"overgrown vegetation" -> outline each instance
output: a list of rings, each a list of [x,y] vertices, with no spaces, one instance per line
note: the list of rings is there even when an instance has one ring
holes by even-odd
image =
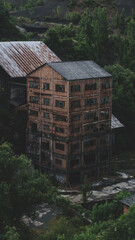
[[[13,152],[10,144],[4,142],[0,147],[0,214],[0,239],[6,239],[6,235],[11,229],[11,233],[13,236],[16,229],[18,233],[23,229],[22,216],[25,215],[30,217],[34,216],[35,208],[36,205],[44,202],[48,202],[50,204],[55,204],[58,206],[65,207],[67,201],[59,196],[57,189],[52,184],[45,174],[41,174],[33,168],[30,160],[24,155],[17,156]],[[19,239],[19,235],[17,234],[15,239]]]
[[[20,33],[20,32],[16,27],[15,17],[14,19],[9,13],[9,11],[4,4],[2,0],[0,0],[0,41],[5,41],[10,40],[8,41],[22,40],[26,40],[26,36],[24,34]]]
[[[37,240],[68,240],[73,239],[78,240],[83,239],[82,237],[89,239],[88,237],[93,240],[98,238],[98,231],[104,231],[104,226],[109,227],[112,222],[115,225],[117,221],[121,218],[121,215],[123,210],[122,203],[120,203],[120,200],[130,195],[128,192],[124,191],[120,193],[119,193],[111,203],[107,201],[103,204],[95,204],[92,210],[88,210],[84,209],[81,205],[71,205],[72,209],[76,209],[76,213],[80,213],[80,216],[72,216],[71,213],[67,212],[67,214],[61,216],[61,215],[53,219],[49,224],[45,232],[43,231],[38,233]],[[87,237],[87,230],[91,235],[93,231],[93,237],[88,235]],[[85,216],[85,220],[87,217],[87,225],[84,220],[83,216]],[[88,219],[89,221],[90,219],[89,224],[88,223]]]

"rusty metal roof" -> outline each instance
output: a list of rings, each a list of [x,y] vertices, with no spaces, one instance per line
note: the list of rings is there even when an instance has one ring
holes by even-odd
[[[124,127],[124,126],[112,113],[111,120],[111,129],[114,129]]]
[[[24,42],[0,42],[0,66],[7,72],[9,76],[14,77],[24,77],[31,72],[42,65],[46,63],[53,62],[59,62],[61,61],[43,42],[37,41],[26,41]]]

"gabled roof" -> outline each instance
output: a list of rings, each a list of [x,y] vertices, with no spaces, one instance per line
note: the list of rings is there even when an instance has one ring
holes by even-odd
[[[124,127],[124,126],[112,113],[111,118],[111,129],[114,129]]]
[[[134,202],[135,204],[135,194],[133,195],[131,195],[131,196],[121,200],[121,202],[127,206],[131,206]]]
[[[31,72],[42,65],[49,62],[56,62],[61,61],[43,42],[37,41],[27,41],[23,42],[0,42],[0,66],[7,72],[9,76],[14,77],[24,77]]]
[[[54,62],[47,64],[55,70],[67,80],[76,80],[89,79],[96,78],[111,77],[111,75],[98,65],[95,62],[91,61],[76,61],[72,62],[66,62],[52,63]]]

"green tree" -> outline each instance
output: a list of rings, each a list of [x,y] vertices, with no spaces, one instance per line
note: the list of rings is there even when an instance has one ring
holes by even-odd
[[[87,176],[85,174],[83,184],[81,186],[82,198],[84,204],[86,202],[88,197],[92,194],[92,187],[89,180]]]
[[[18,232],[17,232],[15,227],[6,227],[6,235],[5,233],[6,240],[20,240],[20,236]]]
[[[46,34],[45,42],[57,55],[63,59],[68,60],[73,60],[74,58],[74,40],[76,32],[74,27],[72,23],[71,23],[66,26],[59,25],[59,26],[52,28],[49,29]]]
[[[128,69],[126,69],[118,64],[114,65],[106,67],[105,68],[108,72],[112,74],[113,78],[113,97],[112,101],[113,109],[113,113],[117,116],[126,124],[134,126],[135,112],[135,93],[134,84],[135,74],[131,71]]]
[[[46,202],[44,201],[51,202],[55,201],[57,194],[56,188],[52,186],[49,180],[46,176],[41,174],[34,170],[29,159],[24,155],[17,156],[14,154],[10,145],[5,143],[0,146],[0,205],[0,223],[1,229],[0,231],[4,231],[5,225],[12,226],[17,226],[21,219],[24,214],[27,216],[32,216],[34,212],[34,206],[39,203]]]
[[[125,64],[127,66],[133,71],[135,71],[135,62],[134,58],[135,52],[135,20],[132,18],[131,18],[127,25],[127,35],[126,39],[127,39],[126,49]]]
[[[109,44],[108,40],[109,30],[108,19],[107,14],[107,10],[108,9],[99,7],[94,9],[93,18],[93,24],[92,22],[93,28],[93,35],[94,53],[94,57],[96,62],[98,62],[103,65],[107,62],[108,44]]]
[[[121,191],[120,193],[115,196],[113,201],[110,202],[106,201],[105,203],[101,204],[94,204],[93,208],[92,209],[89,213],[86,213],[90,219],[94,222],[98,222],[105,221],[118,218],[122,213],[123,210],[123,206],[121,202],[120,204],[120,200],[121,200],[125,198],[130,196],[131,194],[129,192],[125,191]]]
[[[121,147],[125,149],[134,147],[135,133],[135,90],[134,86],[135,78],[135,73],[134,73],[130,70],[123,67],[118,64],[110,66],[106,67],[105,66],[106,72],[107,71],[112,74],[113,78],[113,89],[112,106],[114,115],[125,125],[125,127],[122,132],[119,136],[120,138],[119,142],[121,143]]]
[[[2,0],[0,0],[0,41],[9,40],[26,40],[26,38],[24,34],[20,33],[18,29],[16,27],[15,18],[11,17],[8,10],[4,4]]]
[[[77,59],[81,60],[88,59],[93,59],[93,32],[92,21],[92,17],[90,15],[88,7],[85,12],[82,14],[77,31],[77,44],[75,46],[75,50],[77,54]]]
[[[121,215],[118,219],[114,220],[110,220],[97,223],[93,223],[91,226],[87,226],[85,230],[82,233],[74,235],[73,240],[99,240],[97,239],[106,240],[115,240],[113,239],[120,240],[131,240],[135,239],[135,230],[134,226],[135,218],[135,204],[133,204],[130,208],[128,213],[126,214]]]
[[[122,32],[120,33],[124,33],[126,29],[126,20],[125,13],[125,9],[123,8],[120,15],[119,20],[119,30]]]

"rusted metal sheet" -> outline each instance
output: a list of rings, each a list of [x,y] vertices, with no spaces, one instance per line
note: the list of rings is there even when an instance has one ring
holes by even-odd
[[[61,61],[43,42],[37,41],[27,41],[23,42],[0,42],[0,64],[3,69],[12,77],[24,77],[31,72],[42,65],[46,63],[53,62],[59,62]]]
[[[111,120],[111,129],[114,129],[124,127],[124,126],[112,113]]]

